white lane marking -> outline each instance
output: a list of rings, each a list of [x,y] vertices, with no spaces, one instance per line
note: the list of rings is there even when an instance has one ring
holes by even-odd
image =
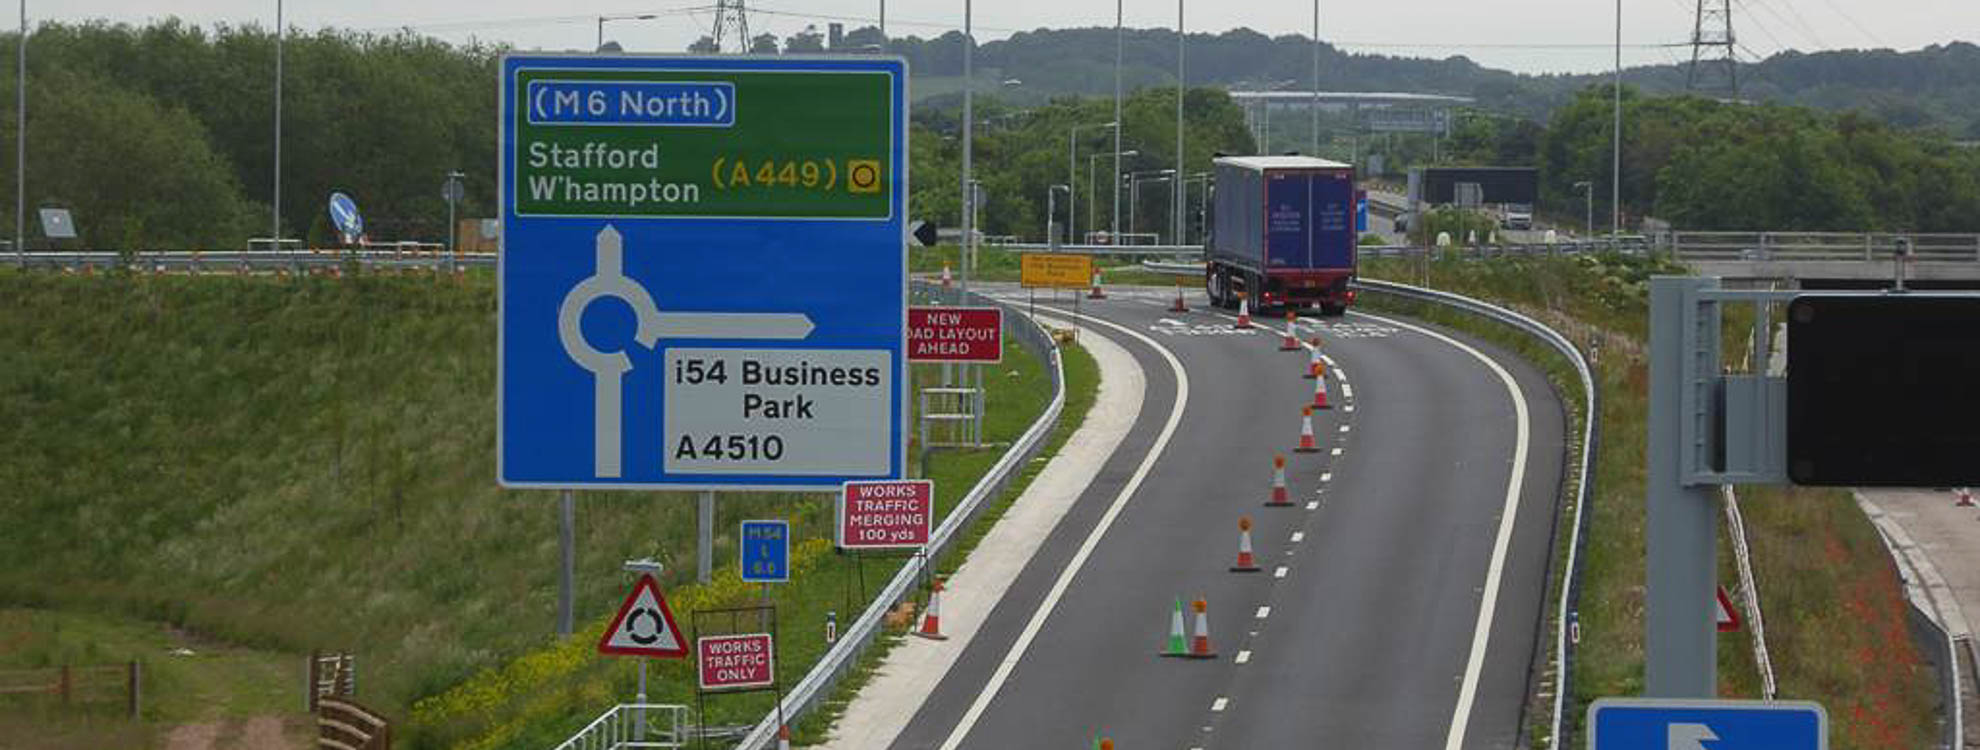
[[[1184,368],[1172,352],[1150,337],[1124,326],[1088,315],[1052,310],[1039,313],[1056,317],[1073,317],[1110,328],[1138,340],[1158,353],[1170,367],[1176,380],[1176,394],[1170,415],[1140,464],[1061,572],[1027,624],[972,703],[940,747],[944,750],[956,750],[996,696],[1028,649],[1084,564],[1156,464],[1178,427],[1189,397],[1189,378]]]
[[[1259,606],[1255,613],[1255,619],[1264,619],[1268,618],[1271,612],[1271,606]]]
[[[1286,566],[1278,566],[1274,572],[1274,578],[1284,578],[1288,574],[1289,570]]]
[[[1352,412],[1355,410],[1355,406],[1350,404],[1342,407],[1343,412]]]
[[[1328,355],[1322,354],[1320,359],[1324,362],[1331,368],[1335,368],[1336,366],[1335,361]]]
[[[1317,501],[1312,501],[1306,504],[1306,510],[1315,510],[1319,507],[1320,503]]]
[[[1341,382],[1344,387],[1347,384],[1348,378],[1344,370],[1337,366],[1334,366],[1329,369],[1331,369],[1331,373],[1337,381]]]
[[[1528,405],[1516,381],[1502,366],[1473,347],[1429,329],[1373,315],[1367,317],[1402,327],[1444,342],[1474,357],[1499,377],[1512,399],[1516,416],[1516,433],[1510,477],[1492,555],[1485,575],[1484,592],[1474,630],[1470,653],[1445,746],[1446,750],[1458,750],[1462,747],[1486,654],[1491,627],[1525,474],[1529,441],[1529,414]]]
[[[1340,386],[1343,399],[1349,399],[1353,398],[1353,389],[1350,384],[1343,382]]]
[[[1239,664],[1244,664],[1248,662],[1252,652],[1249,650],[1240,650],[1237,654],[1234,660],[1234,663]]]
[[[1331,456],[1338,456],[1342,455],[1342,449],[1337,447],[1332,449],[1331,450]]]
[[[1344,424],[1339,426],[1339,433],[1346,433],[1350,431],[1350,425]]]
[[[1331,472],[1324,472],[1320,477],[1319,481],[1323,483],[1331,481]]]
[[[1290,541],[1292,543],[1299,543],[1303,540],[1305,535],[1303,531],[1296,531],[1291,534]]]
[[[1213,703],[1211,707],[1211,712],[1221,712],[1225,710],[1228,704],[1228,698],[1220,696]]]

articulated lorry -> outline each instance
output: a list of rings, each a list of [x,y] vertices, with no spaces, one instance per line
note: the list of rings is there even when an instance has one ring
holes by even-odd
[[[1272,307],[1297,308],[1318,307],[1324,314],[1340,315],[1354,299],[1349,286],[1356,270],[1356,188],[1352,165],[1304,156],[1219,157],[1213,162],[1215,183],[1211,233],[1206,248],[1206,288],[1213,304],[1236,309],[1242,294],[1254,311]]]

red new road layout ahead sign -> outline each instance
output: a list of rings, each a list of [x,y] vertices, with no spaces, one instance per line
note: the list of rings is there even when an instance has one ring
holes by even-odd
[[[908,317],[908,346],[910,362],[963,362],[996,363],[1001,362],[1002,344],[1002,309],[997,307],[910,307]]]
[[[900,481],[856,481],[844,483],[837,507],[837,544],[840,548],[857,549],[910,548],[925,546],[932,536],[933,486],[931,480],[904,480]]]
[[[772,636],[768,634],[742,634],[734,635],[701,637],[697,641],[699,684],[703,691],[766,687],[774,685],[774,647]]]

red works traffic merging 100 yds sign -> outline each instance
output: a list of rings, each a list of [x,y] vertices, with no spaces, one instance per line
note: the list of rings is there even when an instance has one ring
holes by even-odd
[[[995,307],[910,307],[908,318],[908,346],[910,362],[968,362],[995,363],[1001,361],[1002,345],[1002,309]]]
[[[920,548],[928,543],[932,534],[933,502],[932,480],[905,480],[901,481],[857,481],[844,483],[837,510],[837,546],[848,549]]]
[[[772,636],[767,633],[701,637],[697,641],[699,684],[703,691],[766,687],[774,684],[774,646]]]

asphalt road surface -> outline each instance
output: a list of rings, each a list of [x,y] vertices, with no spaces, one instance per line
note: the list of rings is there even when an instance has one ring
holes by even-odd
[[[1321,452],[1294,454],[1302,405],[1312,402],[1313,382],[1301,377],[1308,353],[1279,351],[1281,320],[1243,334],[1193,293],[1188,314],[1166,311],[1167,290],[1117,290],[1109,301],[1080,301],[1082,322],[1128,348],[1148,376],[1147,401],[1130,435],[1012,585],[1010,591],[893,745],[897,748],[1076,748],[1108,736],[1118,748],[1511,748],[1517,739],[1541,615],[1548,547],[1562,477],[1563,415],[1559,400],[1536,369],[1504,351],[1462,336],[1364,315],[1300,321],[1302,336],[1317,332],[1334,367],[1328,384],[1335,409],[1315,413]],[[1159,657],[1176,600],[1206,599],[1215,660]],[[1262,573],[1232,573],[1240,516],[1251,516]],[[1293,508],[1265,508],[1275,452],[1287,454]],[[1072,306],[1062,297],[1037,304],[1063,325]]]

